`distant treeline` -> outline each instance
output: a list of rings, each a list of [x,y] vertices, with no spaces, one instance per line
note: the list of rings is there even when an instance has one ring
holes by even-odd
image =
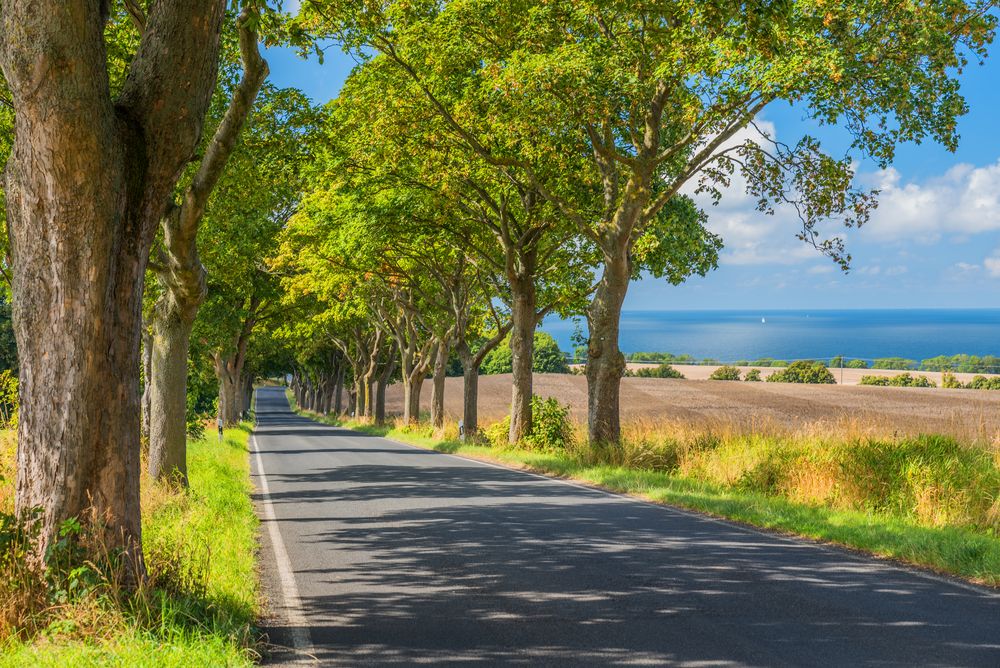
[[[892,357],[869,359],[838,356],[819,360],[829,368],[846,368],[914,371],[948,371],[956,373],[1000,373],[1000,357],[991,355],[981,356],[960,354],[951,356],[943,355],[918,361],[900,357]],[[768,357],[755,359],[743,359],[724,362],[714,358],[699,358],[686,354],[677,355],[671,353],[637,352],[624,354],[627,362],[637,363],[718,366],[725,364],[736,366],[775,367],[788,367],[792,362],[801,360],[785,360]],[[579,349],[574,357],[574,362],[585,363],[585,357]]]

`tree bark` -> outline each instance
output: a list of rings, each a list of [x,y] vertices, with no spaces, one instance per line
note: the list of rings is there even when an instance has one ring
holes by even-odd
[[[143,380],[143,391],[141,399],[142,404],[141,415],[141,440],[144,447],[148,450],[150,434],[151,382],[152,370],[152,337],[148,324],[143,321],[141,343],[142,348]]]
[[[159,313],[153,320],[151,405],[150,426],[149,473],[156,480],[168,480],[180,486],[187,486],[186,447],[186,399],[188,354],[193,318],[187,318],[175,309]]]
[[[42,556],[64,520],[95,518],[106,548],[123,551],[138,578],[143,575],[139,502],[140,403],[139,384],[142,286],[153,236],[169,196],[197,144],[216,77],[224,0],[182,0],[154,3],[124,87],[116,101],[110,94],[104,35],[106,2],[69,3],[58,0],[4,0],[0,7],[0,63],[16,107],[14,148],[4,176],[13,269],[14,325],[20,357],[21,420],[19,425],[16,506],[21,517],[41,507],[41,532],[35,557]]]
[[[420,402],[422,387],[424,380],[423,374],[421,373],[412,378],[408,384],[404,385],[404,400],[405,404],[404,413],[404,422],[407,424],[414,424],[418,422],[420,418]]]
[[[211,193],[220,178],[268,71],[266,62],[260,57],[256,29],[249,27],[253,18],[249,5],[245,3],[238,21],[241,55],[244,74],[234,93],[230,104],[180,205],[172,204],[161,222],[163,230],[163,249],[154,268],[162,293],[153,310],[153,348],[149,471],[154,479],[170,479],[183,486],[187,485],[186,460],[186,417],[187,363],[190,345],[190,335],[198,310],[207,297],[206,274],[197,251],[197,233]],[[240,414],[249,409],[245,388],[240,386]]]
[[[435,356],[433,374],[433,387],[431,407],[431,420],[433,428],[440,428],[444,426],[445,417],[444,411],[446,375],[450,346],[449,338],[447,335],[438,339],[435,348]]]
[[[334,411],[336,415],[341,415],[343,407],[343,394],[346,371],[346,363],[342,360],[339,365],[334,393]]]
[[[588,389],[588,434],[590,442],[596,444],[618,444],[620,440],[620,387],[625,368],[625,360],[619,348],[619,329],[622,306],[628,289],[631,271],[627,250],[622,250],[615,254],[606,254],[603,275],[587,312],[590,337],[586,369]]]
[[[514,445],[530,433],[532,426],[531,400],[533,391],[533,361],[534,335],[536,324],[537,293],[533,280],[516,280],[511,283],[512,299],[510,346],[512,355],[512,392],[509,442]]]
[[[219,414],[225,426],[230,427],[239,425],[242,401],[241,396],[243,363],[241,354],[236,353],[226,356],[216,355],[215,362],[216,372],[219,383]]]
[[[377,425],[384,425],[386,416],[386,389],[391,379],[396,367],[396,360],[395,355],[390,355],[389,359],[384,365],[382,372],[379,376],[376,393],[374,418]]]

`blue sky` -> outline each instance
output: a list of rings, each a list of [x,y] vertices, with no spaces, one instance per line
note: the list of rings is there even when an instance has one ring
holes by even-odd
[[[858,183],[881,188],[880,205],[868,226],[845,235],[853,258],[851,273],[844,275],[831,262],[795,239],[796,224],[791,215],[764,216],[754,211],[753,202],[736,187],[726,194],[720,207],[706,206],[712,229],[721,235],[726,245],[718,270],[706,277],[694,277],[679,287],[649,278],[635,283],[630,290],[625,309],[938,308],[1000,308],[1000,147],[995,112],[1000,106],[1000,48],[993,48],[994,56],[982,66],[970,66],[960,79],[971,112],[959,121],[960,145],[956,154],[930,143],[900,146],[894,166],[884,171],[869,163],[859,164]],[[288,49],[269,49],[267,55],[275,85],[298,87],[319,103],[335,97],[355,62],[334,47],[327,51],[323,66],[314,58],[303,60]],[[828,149],[843,151],[843,134],[835,128],[815,128],[793,107],[785,105],[767,109],[760,119],[781,139],[792,143],[806,132],[819,137]]]

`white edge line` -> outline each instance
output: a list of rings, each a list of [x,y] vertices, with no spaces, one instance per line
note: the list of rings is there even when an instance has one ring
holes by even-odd
[[[828,544],[804,537],[797,537],[767,531],[735,521],[665,503],[658,503],[644,499],[538,473],[457,454],[448,453],[407,443],[382,436],[383,440],[421,451],[451,457],[495,468],[522,474],[552,483],[560,484],[612,497],[624,501],[640,504],[687,517],[706,521],[774,540],[839,554],[856,562],[898,571],[942,584],[948,585],[977,594],[985,598],[1000,599],[1000,594],[986,587],[966,582],[957,578],[934,574],[918,566],[883,560],[875,555],[866,556],[854,553],[852,548],[833,543]],[[355,431],[345,427],[338,427],[347,431]]]
[[[268,530],[274,554],[282,592],[284,614],[290,625],[291,641],[295,650],[312,658],[314,651],[307,620],[302,608],[301,600],[286,548],[282,538],[270,496],[268,483],[254,433],[250,435],[250,440],[255,459],[260,490],[262,511]]]

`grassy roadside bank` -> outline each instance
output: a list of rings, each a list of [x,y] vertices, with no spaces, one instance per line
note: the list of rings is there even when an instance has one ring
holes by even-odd
[[[1000,541],[996,489],[1000,482],[996,455],[976,448],[965,448],[945,438],[909,439],[893,443],[876,440],[832,443],[758,436],[696,437],[710,442],[703,451],[688,453],[685,460],[664,465],[649,457],[622,465],[600,464],[586,446],[547,451],[465,444],[457,440],[453,425],[436,434],[426,425],[403,428],[321,418],[328,422],[422,447],[581,482],[655,502],[679,506],[767,529],[840,545],[991,586],[1000,586]],[[855,469],[853,479],[845,472],[835,473],[846,467]],[[793,486],[781,483],[787,477],[795,478]]]
[[[144,477],[142,487],[144,551],[151,582],[135,595],[123,596],[96,573],[78,572],[65,592],[43,592],[49,599],[43,611],[26,620],[38,630],[32,637],[14,635],[11,628],[1,629],[8,638],[0,642],[0,666],[103,666],[108,665],[184,667],[205,665],[253,666],[257,657],[254,647],[257,637],[254,626],[260,600],[256,564],[256,534],[258,522],[251,505],[248,450],[249,426],[227,430],[222,444],[214,436],[189,443],[190,492],[175,492]],[[12,485],[12,451],[8,446],[2,454],[0,489]],[[0,586],[0,611],[10,619],[17,592]],[[0,491],[0,502],[9,503],[11,494]]]

